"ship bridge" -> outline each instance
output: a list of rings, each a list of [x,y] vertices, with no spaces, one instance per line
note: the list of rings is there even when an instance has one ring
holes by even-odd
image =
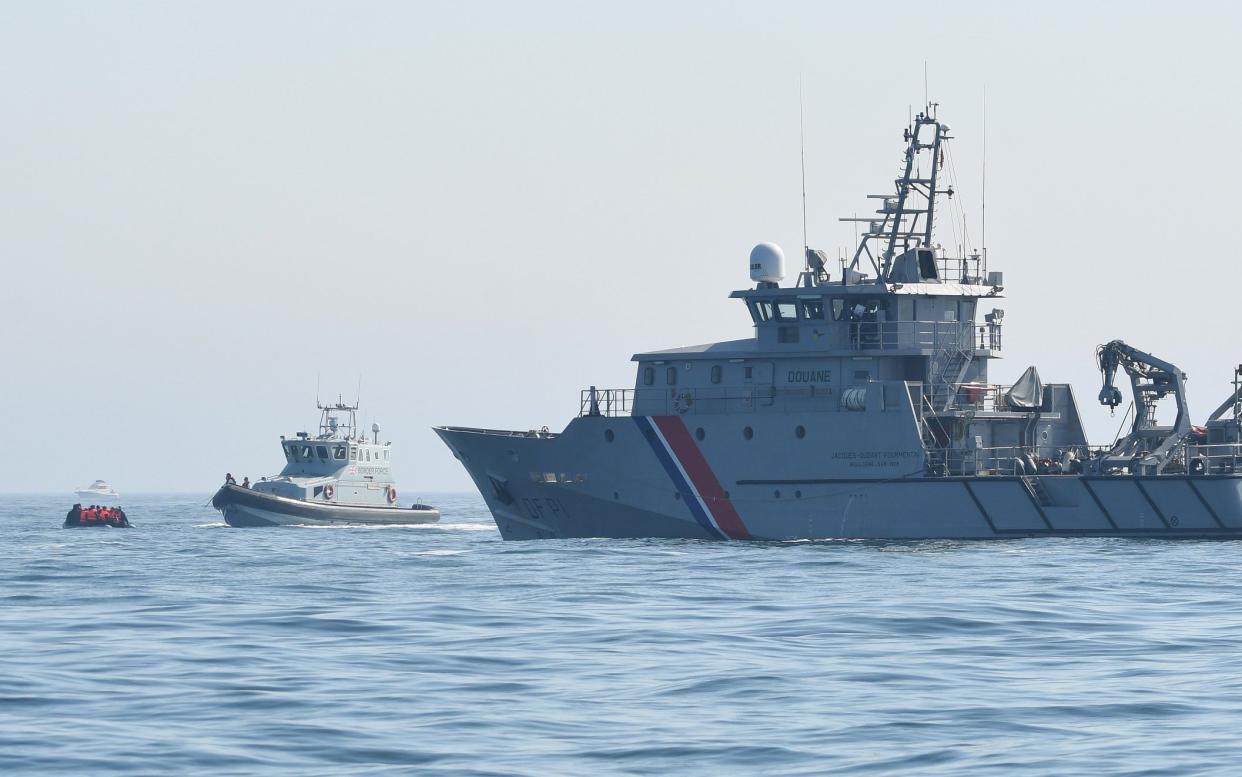
[[[1072,394],[1066,385],[1048,385],[1037,401],[1021,404],[1010,387],[989,383],[988,362],[1002,355],[1004,277],[989,268],[986,249],[970,249],[965,218],[955,194],[948,126],[937,119],[932,103],[903,132],[907,150],[892,192],[867,196],[877,204],[872,215],[842,219],[865,225],[853,255],[832,269],[826,253],[804,246],[805,263],[792,284],[784,284],[784,254],[774,244],[759,244],[750,255],[750,274],[755,286],[730,293],[743,304],[755,330],[751,338],[634,354],[638,367],[634,389],[584,390],[580,402],[581,415],[778,415],[824,413],[842,419],[853,413],[880,414],[868,421],[872,430],[890,422],[881,417],[895,412],[909,420],[893,422],[896,430],[906,423],[942,472],[950,449],[967,446],[1016,448],[1039,442],[1041,451],[1081,444],[1083,434]],[[936,222],[951,225],[955,245],[949,249],[936,240]]]

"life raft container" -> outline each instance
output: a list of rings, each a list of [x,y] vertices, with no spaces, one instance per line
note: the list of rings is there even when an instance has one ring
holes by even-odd
[[[89,506],[84,508],[76,504],[67,514],[63,526],[67,528],[99,527],[128,528],[132,527],[122,509],[118,507]]]

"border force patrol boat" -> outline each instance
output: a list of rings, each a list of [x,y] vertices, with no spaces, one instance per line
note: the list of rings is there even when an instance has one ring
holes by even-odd
[[[221,511],[227,523],[234,526],[368,524],[391,525],[431,523],[439,520],[439,511],[432,507],[416,503],[405,509],[398,505],[398,493],[391,475],[391,442],[378,442],[379,424],[372,424],[372,439],[356,435],[356,404],[348,405],[339,401],[333,404],[316,404],[321,412],[319,434],[313,438],[306,432],[300,432],[292,439],[280,438],[287,463],[278,476],[261,479],[249,487],[226,482],[213,497],[212,506]]]
[[[904,129],[905,155],[892,191],[873,196],[876,214],[854,219],[864,231],[852,256],[831,278],[824,253],[804,247],[806,266],[793,285],[783,286],[783,255],[771,244],[759,244],[750,255],[753,287],[731,293],[751,316],[756,332],[748,339],[638,354],[636,387],[582,391],[578,414],[561,433],[442,427],[435,430],[472,476],[505,539],[565,537],[667,537],[776,540],[798,538],[1002,538],[1032,536],[1242,537],[1242,455],[1238,371],[1233,393],[1201,427],[1192,426],[1185,396],[1185,375],[1176,366],[1117,340],[1096,350],[1104,384],[1098,399],[1111,410],[1123,401],[1114,380],[1120,368],[1129,376],[1133,398],[1130,432],[1110,446],[1089,446],[1070,385],[1043,382],[1033,366],[1012,386],[989,382],[988,364],[1002,353],[1002,273],[989,270],[986,250],[967,250],[964,236],[954,256],[933,235],[937,215],[964,233],[965,221],[941,215],[954,204],[949,130],[931,103]],[[1158,405],[1175,410],[1171,425],[1157,421]]]

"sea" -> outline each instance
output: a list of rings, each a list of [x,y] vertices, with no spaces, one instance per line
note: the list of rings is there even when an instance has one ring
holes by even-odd
[[[1113,539],[1026,539],[980,542],[812,542],[756,543],[653,540],[502,541],[477,494],[426,495],[445,515],[435,526],[232,529],[225,525],[204,494],[127,496],[124,505],[134,529],[61,529],[72,495],[8,496],[0,500],[0,773],[41,775],[252,774],[277,775],[1242,775],[1242,543]]]

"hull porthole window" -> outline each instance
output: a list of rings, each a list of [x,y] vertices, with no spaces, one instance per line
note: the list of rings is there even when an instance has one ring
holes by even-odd
[[[744,439],[749,440],[753,439],[754,433],[752,427],[746,426],[743,430],[743,435]]]
[[[615,437],[613,430],[607,429],[604,434],[606,441],[610,443],[614,441]]]
[[[806,435],[806,430],[804,426],[800,425],[795,428],[795,434],[798,439],[803,439]]]
[[[695,435],[696,439],[700,441],[704,440],[706,435],[705,434],[705,430],[701,427],[696,428]]]

